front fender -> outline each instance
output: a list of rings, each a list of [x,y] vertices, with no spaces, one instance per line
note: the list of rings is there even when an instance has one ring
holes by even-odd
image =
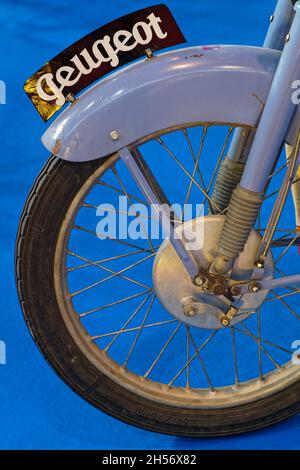
[[[43,142],[47,149],[62,159],[79,162],[91,160],[111,154],[130,144],[158,131],[182,125],[202,122],[209,123],[229,123],[255,127],[261,114],[263,105],[267,97],[280,56],[280,51],[244,46],[212,46],[187,48],[158,55],[154,60],[143,60],[127,67],[107,77],[85,92],[55,120],[42,137]],[[119,139],[114,141],[111,137],[111,131],[117,131]]]

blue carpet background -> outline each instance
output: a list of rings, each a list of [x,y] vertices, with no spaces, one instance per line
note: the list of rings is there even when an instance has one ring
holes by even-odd
[[[229,449],[300,449],[300,416],[273,428],[243,436],[219,439],[185,439],[160,435],[133,428],[117,421],[94,409],[77,396],[57,378],[36,349],[23,321],[14,285],[13,262],[14,241],[21,209],[31,185],[47,156],[39,138],[46,128],[22,90],[23,82],[45,62],[74,41],[111,20],[155,2],[138,0],[116,0],[109,2],[102,0],[71,1],[1,0],[0,11],[0,79],[7,83],[7,104],[0,107],[1,141],[1,219],[0,241],[1,259],[1,302],[0,339],[7,343],[7,366],[0,365],[0,449]],[[190,0],[165,0],[173,12],[187,38],[190,45],[215,43],[260,45],[263,40],[275,2],[271,0],[254,0],[250,3],[237,0]]]

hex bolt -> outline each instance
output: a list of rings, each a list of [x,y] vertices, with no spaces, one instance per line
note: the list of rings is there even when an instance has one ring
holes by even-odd
[[[252,293],[256,293],[260,291],[261,289],[261,285],[257,282],[252,282],[249,286],[249,292]]]
[[[203,276],[196,276],[194,280],[194,284],[199,287],[203,286],[205,284],[206,280],[207,279]]]
[[[224,327],[229,327],[231,323],[229,319],[225,316],[223,316],[220,320],[221,325]]]
[[[193,305],[189,305],[184,308],[184,315],[192,318],[196,316],[198,312],[197,307]]]
[[[120,134],[117,130],[113,130],[112,132],[111,130],[110,137],[113,141],[118,141],[120,138]]]

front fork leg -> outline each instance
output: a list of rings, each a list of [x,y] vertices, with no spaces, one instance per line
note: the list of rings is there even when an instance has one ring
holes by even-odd
[[[300,235],[300,165],[298,165],[296,170],[295,173],[295,177],[294,181],[292,185],[292,193],[295,211],[295,215],[296,229],[299,233]],[[288,163],[290,163],[294,150],[294,146],[288,145],[287,143],[286,148],[286,158]]]
[[[210,213],[219,213],[215,208],[220,208],[222,212],[227,209],[233,191],[240,182],[244,167],[252,145],[255,135],[254,131],[241,128],[236,129],[227,155],[220,167],[212,196],[213,204],[210,209]],[[291,0],[278,0],[274,14],[270,17],[270,24],[267,35],[264,42],[263,47],[273,49],[282,50],[284,46],[288,32],[289,32],[294,16],[293,6]],[[255,97],[259,102],[259,97]]]
[[[245,167],[240,183],[233,192],[220,239],[218,253],[214,262],[214,270],[223,275],[232,269],[235,259],[243,250],[255,222],[261,206],[270,175],[282,148],[284,140],[292,120],[296,107],[291,98],[291,84],[300,74],[300,1],[295,4],[295,15],[289,35],[289,39],[284,48],[260,121]]]

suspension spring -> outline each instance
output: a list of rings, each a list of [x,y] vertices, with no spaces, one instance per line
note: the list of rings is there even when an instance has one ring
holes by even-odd
[[[233,192],[219,242],[219,246],[218,253],[215,259],[214,268],[217,272],[223,274],[227,272],[232,268],[235,258],[243,251],[244,247],[257,218],[263,199],[264,193],[257,193],[244,189],[239,184]]]
[[[240,182],[243,172],[245,165],[244,163],[232,162],[227,156],[221,164],[220,167],[212,195],[213,204],[211,204],[210,213],[216,214],[220,211],[217,210],[223,211],[228,207],[233,191],[237,186]]]

